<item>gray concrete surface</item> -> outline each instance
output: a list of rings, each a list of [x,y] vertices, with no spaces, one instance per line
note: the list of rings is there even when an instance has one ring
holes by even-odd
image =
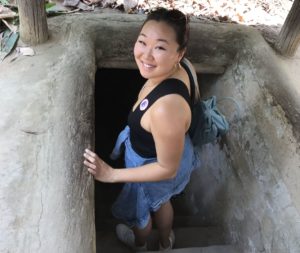
[[[192,227],[176,228],[176,226],[173,230],[175,234],[175,240],[174,249],[192,248],[201,247],[201,248],[208,247],[212,245],[217,246],[224,245],[224,235],[222,229],[218,227]],[[117,237],[115,231],[101,230],[97,232],[97,253],[103,253],[107,252],[112,253],[129,253],[133,251],[120,241]],[[151,233],[147,241],[147,251],[158,251],[158,233],[156,228],[154,228]]]
[[[218,245],[218,246],[200,247],[194,247],[178,249],[174,249],[168,252],[173,253],[239,253],[234,247],[227,245]],[[159,252],[157,251],[147,251],[150,253]]]
[[[33,57],[22,56],[11,62],[11,56],[0,64],[0,164],[1,168],[0,187],[0,252],[39,252],[48,253],[53,252],[94,253],[96,239],[94,222],[93,181],[84,170],[82,164],[82,152],[86,146],[92,147],[94,142],[93,115],[94,76],[97,67],[124,67],[133,68],[132,47],[139,26],[144,17],[124,14],[85,14],[56,17],[48,20],[51,37],[47,43],[34,48],[37,54]],[[300,192],[299,185],[300,177],[299,124],[300,120],[299,77],[298,69],[290,66],[299,66],[300,60],[298,56],[291,60],[277,56],[256,30],[241,26],[226,24],[204,24],[195,21],[192,25],[191,41],[188,56],[197,66],[199,73],[219,73],[225,70],[224,74],[206,80],[203,84],[203,95],[215,94],[219,97],[232,96],[239,102],[242,116],[236,116],[234,106],[226,103],[223,108],[230,121],[231,130],[221,145],[206,145],[201,152],[203,167],[196,171],[188,188],[186,206],[211,223],[223,225],[226,230],[228,243],[236,244],[241,252],[298,253],[300,246]]]

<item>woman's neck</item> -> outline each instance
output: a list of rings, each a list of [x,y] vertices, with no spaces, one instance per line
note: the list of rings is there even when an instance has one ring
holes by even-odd
[[[159,85],[162,81],[167,79],[170,78],[174,77],[177,72],[178,74],[178,72],[181,68],[180,64],[177,65],[167,74],[166,75],[155,78],[152,78],[148,79],[144,86],[147,87],[153,87]]]

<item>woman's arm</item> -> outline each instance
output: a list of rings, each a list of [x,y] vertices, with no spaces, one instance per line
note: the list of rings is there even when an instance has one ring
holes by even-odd
[[[163,167],[157,162],[152,163],[137,167],[133,168],[128,168],[114,169],[106,163],[94,153],[90,150],[86,150],[84,155],[85,159],[84,163],[87,167],[88,171],[94,176],[96,180],[103,182],[113,183],[122,182],[145,182],[158,181],[173,178],[168,169]]]
[[[133,168],[114,169],[106,163],[94,153],[88,149],[84,154],[85,159],[84,163],[87,167],[89,172],[94,175],[95,179],[104,182],[143,182],[158,181],[168,179],[175,177],[180,164],[181,158],[183,152],[186,132],[190,122],[190,111],[187,104],[181,96],[172,94],[165,97],[153,105],[150,114],[150,130],[155,141],[157,157],[157,162]]]

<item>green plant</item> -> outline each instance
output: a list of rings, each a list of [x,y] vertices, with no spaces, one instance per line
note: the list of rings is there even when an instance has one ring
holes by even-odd
[[[0,4],[3,5],[8,5],[9,4],[8,0],[0,0]]]

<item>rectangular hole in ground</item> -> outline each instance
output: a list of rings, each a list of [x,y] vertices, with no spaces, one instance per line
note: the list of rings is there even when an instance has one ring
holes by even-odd
[[[95,78],[95,150],[97,154],[114,167],[123,167],[123,159],[113,161],[109,159],[109,155],[112,150],[118,134],[127,124],[127,117],[129,112],[137,98],[140,89],[146,80],[141,77],[138,70],[118,69],[98,69]],[[112,184],[95,181],[95,222],[97,234],[97,252],[107,252],[114,247],[122,247],[116,245],[120,242],[111,239],[114,234],[115,226],[117,222],[113,217],[111,213],[111,206],[124,184]],[[205,98],[205,94],[209,93],[210,86],[214,84],[219,76],[216,75],[198,75],[201,93]],[[180,201],[178,207],[174,205],[175,213],[180,211]]]

